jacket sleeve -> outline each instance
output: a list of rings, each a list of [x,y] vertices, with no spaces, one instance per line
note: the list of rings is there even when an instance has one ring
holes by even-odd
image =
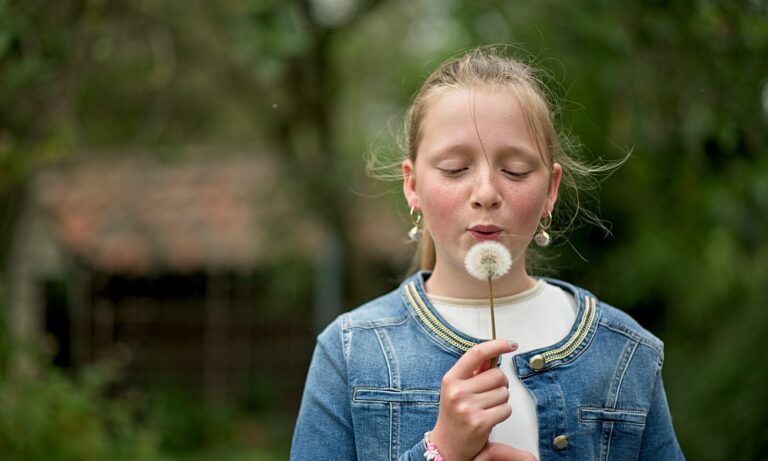
[[[674,431],[671,415],[668,405],[661,374],[661,368],[657,372],[653,390],[651,406],[647,415],[646,422],[639,459],[641,461],[668,460],[685,460]]]
[[[398,459],[398,461],[424,461],[426,448],[422,440],[409,450],[401,455]]]
[[[293,437],[290,460],[326,459],[351,460],[356,459],[356,453],[350,406],[350,397],[340,321],[336,320],[319,337],[310,365]]]

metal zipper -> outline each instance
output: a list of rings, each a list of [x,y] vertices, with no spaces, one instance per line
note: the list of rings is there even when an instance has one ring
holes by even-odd
[[[586,337],[593,323],[596,309],[596,299],[585,295],[585,310],[581,318],[575,334],[564,344],[556,349],[551,350],[532,356],[528,364],[535,370],[541,370],[546,363],[565,358],[576,350]],[[431,312],[419,295],[414,282],[410,282],[406,287],[406,294],[409,301],[414,308],[421,321],[434,333],[452,345],[465,352],[478,343],[466,340],[457,335],[440,322]]]
[[[463,339],[444,326],[432,313],[427,307],[419,295],[415,287],[415,282],[410,282],[406,288],[406,293],[409,300],[420,318],[427,327],[437,335],[454,346],[465,352],[476,344],[476,343]]]
[[[585,309],[576,332],[568,341],[559,348],[547,351],[533,356],[529,361],[529,365],[535,370],[540,370],[549,362],[565,358],[576,350],[586,337],[593,323],[596,308],[595,307],[596,299],[589,296],[585,296]]]

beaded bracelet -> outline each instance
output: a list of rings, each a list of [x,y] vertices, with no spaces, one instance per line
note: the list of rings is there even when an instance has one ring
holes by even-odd
[[[424,435],[424,442],[426,449],[424,456],[427,461],[444,461],[444,459],[437,449],[436,445],[430,441],[431,432],[426,432]]]

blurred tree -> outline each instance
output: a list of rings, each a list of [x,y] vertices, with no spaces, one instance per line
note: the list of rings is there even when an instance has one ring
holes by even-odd
[[[320,287],[342,283],[341,277],[350,280],[348,291],[353,292],[360,287],[367,293],[366,277],[353,277],[366,272],[355,253],[341,250],[351,247],[351,233],[355,228],[354,207],[350,207],[348,186],[339,172],[346,170],[338,139],[339,127],[333,123],[338,110],[338,103],[345,80],[340,76],[334,53],[337,36],[363,19],[380,4],[379,0],[352,2],[334,2],[297,0],[288,3],[272,1],[248,3],[237,15],[233,54],[228,70],[241,93],[259,95],[258,119],[267,122],[275,144],[292,174],[285,181],[286,191],[294,190],[305,199],[307,212],[316,214],[329,232],[325,256],[319,270],[325,277]],[[325,324],[341,311],[340,288],[330,287],[329,291],[321,296],[320,304],[328,310],[317,322]],[[351,270],[342,271],[347,265]],[[338,278],[333,276],[338,271]]]
[[[480,40],[488,23],[506,23],[511,40],[522,42],[546,66],[563,80],[562,122],[582,140],[585,156],[615,158],[630,149],[633,157],[614,177],[607,179],[602,190],[603,216],[612,221],[615,238],[607,240],[596,232],[577,232],[569,242],[592,261],[586,265],[569,250],[559,262],[563,275],[597,291],[602,297],[626,309],[667,341],[665,374],[680,441],[690,459],[764,459],[768,454],[768,435],[765,429],[765,357],[756,353],[768,325],[766,303],[768,210],[768,109],[765,98],[768,74],[768,6],[763,2],[688,1],[676,2],[593,2],[589,8],[555,0],[522,6],[505,3],[491,13],[468,2],[462,13],[467,29]]]
[[[171,148],[190,143],[259,144],[280,153],[293,174],[285,180],[286,192],[302,196],[307,210],[318,215],[345,246],[356,223],[346,204],[358,193],[375,195],[381,192],[361,178],[363,153],[372,150],[399,155],[393,137],[402,108],[428,71],[449,54],[476,44],[502,41],[516,43],[563,84],[551,88],[562,98],[560,117],[563,127],[581,140],[585,158],[619,158],[630,149],[633,158],[603,185],[601,215],[613,223],[613,239],[583,228],[558,248],[564,256],[552,263],[563,277],[592,288],[603,298],[627,310],[667,341],[665,377],[681,443],[690,459],[760,459],[768,456],[768,436],[763,422],[768,403],[763,395],[765,359],[759,352],[768,322],[764,287],[768,281],[768,217],[768,4],[756,0],[594,1],[588,5],[554,0],[533,2],[417,0],[412,2],[331,0],[185,2],[170,0],[144,0],[140,2],[0,0],[0,205],[4,210],[0,235],[6,236],[19,186],[32,166],[83,148],[134,145]],[[347,252],[348,306],[391,286]],[[571,246],[591,262],[585,264]]]

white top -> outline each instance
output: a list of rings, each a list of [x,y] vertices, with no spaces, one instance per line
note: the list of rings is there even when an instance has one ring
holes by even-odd
[[[555,344],[566,337],[575,322],[578,305],[572,294],[539,279],[534,287],[526,291],[512,296],[494,299],[494,307],[497,338],[515,341],[520,345],[515,352],[503,355],[500,368],[509,380],[509,402],[512,408],[512,416],[494,427],[489,438],[491,442],[501,442],[532,453],[539,458],[536,406],[532,397],[517,376],[511,359],[515,355]],[[427,294],[429,299],[442,317],[456,329],[474,338],[491,338],[491,320],[488,300],[451,298]]]

